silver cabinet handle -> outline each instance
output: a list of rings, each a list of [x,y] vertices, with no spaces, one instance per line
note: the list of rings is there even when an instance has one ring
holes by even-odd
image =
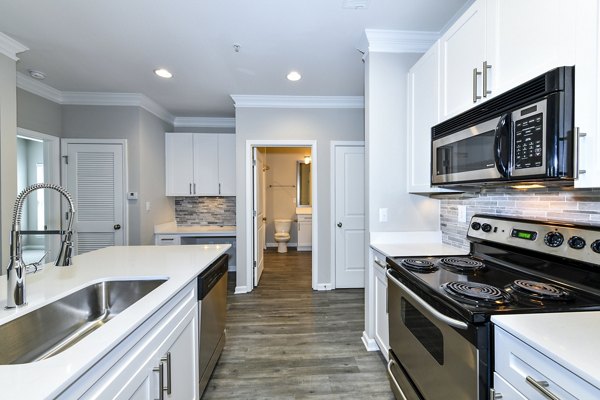
[[[194,183],[193,186],[193,194],[196,194],[196,183]]]
[[[381,261],[378,257],[375,257],[374,260],[374,262],[384,269],[387,269],[387,265],[386,263]]]
[[[473,103],[475,103],[478,101],[477,100],[481,99],[481,96],[478,96],[478,90],[477,92],[478,87],[477,82],[477,77],[482,74],[480,73],[482,72],[478,72],[477,68],[474,68],[473,71]]]
[[[584,132],[580,132],[580,127],[575,127],[575,132],[573,140],[573,156],[574,164],[573,168],[574,168],[573,172],[575,176],[573,176],[577,179],[579,174],[585,174],[587,170],[579,170],[580,146],[580,138],[585,137],[587,134]]]
[[[487,95],[492,93],[492,91],[488,89],[488,70],[492,68],[492,66],[485,61],[483,63],[483,79],[482,77],[483,85],[483,89],[482,93],[484,98],[488,96]]]
[[[221,193],[221,183],[219,183],[218,192],[220,195]]]
[[[460,329],[466,330],[468,327],[467,323],[462,321],[456,320],[441,313],[434,308],[415,294],[409,289],[391,275],[390,270],[386,271],[387,279],[397,286],[416,302],[424,308],[434,317],[446,324],[454,327]]]
[[[172,367],[171,358],[171,353],[167,352],[166,356],[162,358],[161,357],[161,361],[166,362],[167,370],[167,380],[166,391],[168,395],[170,395],[172,391],[172,387],[171,382],[172,382],[171,375],[171,365]]]
[[[391,366],[395,364],[396,365],[398,364],[392,359],[389,360],[387,367],[388,373],[397,390],[401,397],[401,399],[399,400],[407,400],[407,399],[400,387],[393,374],[391,370]]]
[[[158,400],[164,400],[164,376],[163,378],[164,372],[164,366],[162,361],[161,361],[158,367],[153,369],[154,372],[158,372],[159,378],[159,395]]]
[[[192,192],[192,183],[190,183],[189,186],[189,193],[191,196]]]
[[[536,381],[533,377],[529,376],[526,377],[526,382],[530,384],[532,386],[544,396],[549,399],[552,400],[561,400],[560,398],[548,390],[547,388],[549,385],[547,381]]]
[[[494,388],[490,388],[490,399],[493,400],[499,400],[503,398],[503,396],[500,392],[496,392]]]

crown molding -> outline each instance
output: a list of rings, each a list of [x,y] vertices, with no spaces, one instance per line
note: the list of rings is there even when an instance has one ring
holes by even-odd
[[[329,108],[339,108],[364,109],[364,96],[289,96],[267,95],[231,95],[236,108]]]
[[[440,32],[411,31],[379,30],[375,29],[365,29],[366,45],[367,52],[400,53],[424,53],[431,47],[440,36]]]
[[[29,50],[29,48],[17,41],[5,34],[0,31],[0,53],[10,58],[15,61],[18,61],[19,59],[16,54]]]
[[[174,127],[199,128],[235,128],[235,118],[224,118],[202,117],[175,117],[174,122]]]
[[[63,98],[63,92],[60,91],[42,82],[20,72],[17,72],[16,77],[17,87],[21,89],[41,97],[59,104],[62,104]]]

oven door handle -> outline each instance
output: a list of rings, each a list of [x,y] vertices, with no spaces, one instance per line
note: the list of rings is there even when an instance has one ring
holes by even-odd
[[[428,311],[434,317],[448,325],[449,325],[458,329],[466,330],[468,327],[467,323],[449,317],[441,313],[434,308],[414,293],[399,281],[391,275],[390,270],[386,272],[388,279],[402,290],[413,300]]]
[[[398,400],[408,400],[404,394],[398,383],[395,378],[391,368],[394,363],[397,367],[399,365],[392,359],[390,359],[387,365],[387,368],[389,376],[394,384],[398,392],[402,397],[402,398]]]
[[[511,113],[506,113],[501,116],[495,129],[494,146],[494,160],[498,171],[502,177],[507,178],[509,175],[509,168],[510,150],[509,141],[511,129]]]

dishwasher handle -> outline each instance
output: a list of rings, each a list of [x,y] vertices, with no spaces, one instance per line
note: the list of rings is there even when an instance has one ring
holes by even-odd
[[[223,254],[212,264],[203,271],[198,277],[198,299],[199,301],[206,297],[210,291],[228,271],[228,254]]]

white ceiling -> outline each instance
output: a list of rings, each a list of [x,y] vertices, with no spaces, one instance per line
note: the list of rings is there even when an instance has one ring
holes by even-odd
[[[369,8],[362,10],[342,9],[342,0],[155,0],[105,0],[101,1],[45,0],[0,0],[0,30],[31,49],[19,55],[18,71],[26,73],[29,68],[47,73],[45,83],[61,91],[137,93],[144,94],[177,116],[230,117],[235,114],[230,94],[319,96],[363,96],[364,82],[361,55],[357,50],[365,29],[440,31],[462,6],[471,0],[369,0]],[[165,67],[175,75],[171,80],[160,79],[152,73],[156,67]],[[292,69],[299,71],[303,77],[300,82],[290,82],[284,77]],[[234,53],[233,44],[241,45],[240,53]]]

